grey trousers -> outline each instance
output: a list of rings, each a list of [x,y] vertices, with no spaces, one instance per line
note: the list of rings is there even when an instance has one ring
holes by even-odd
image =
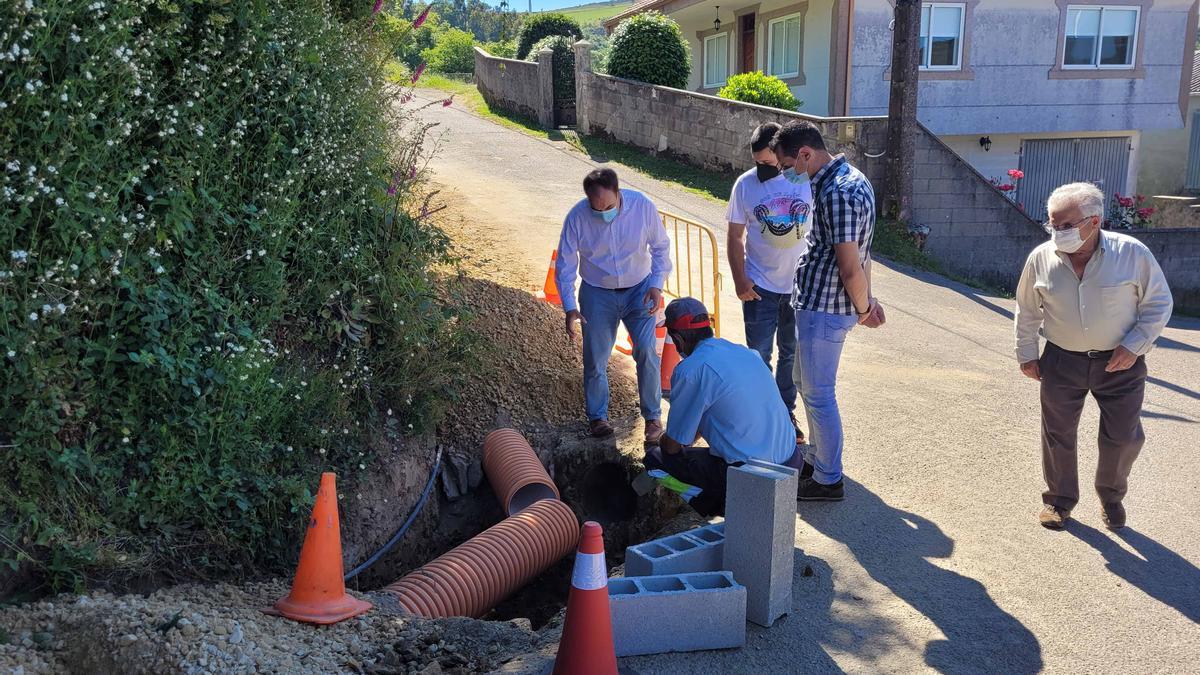
[[[1048,488],[1043,494],[1043,503],[1071,510],[1079,500],[1077,448],[1078,425],[1087,394],[1091,393],[1100,408],[1098,445],[1099,453],[1095,487],[1102,503],[1120,503],[1128,490],[1127,479],[1144,443],[1145,437],[1140,417],[1147,371],[1144,357],[1139,357],[1133,366],[1123,372],[1107,373],[1108,354],[1095,359],[1077,352],[1069,352],[1048,342],[1039,362],[1041,371],[1042,449],[1044,477]]]

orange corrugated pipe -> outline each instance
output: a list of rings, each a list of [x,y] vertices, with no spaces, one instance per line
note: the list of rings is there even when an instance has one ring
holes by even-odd
[[[403,608],[416,615],[431,618],[458,616],[479,617],[572,550],[579,536],[580,526],[571,508],[557,499],[546,499],[533,504],[383,589],[395,595]]]
[[[508,515],[512,516],[540,500],[561,498],[558,490],[527,441],[520,433],[512,429],[496,429],[484,439],[483,467],[496,495]]]

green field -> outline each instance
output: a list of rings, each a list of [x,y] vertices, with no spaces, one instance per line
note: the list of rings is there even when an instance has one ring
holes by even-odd
[[[573,18],[581,24],[593,21],[602,21],[624,11],[632,6],[634,2],[622,2],[618,3],[595,3],[555,10]]]

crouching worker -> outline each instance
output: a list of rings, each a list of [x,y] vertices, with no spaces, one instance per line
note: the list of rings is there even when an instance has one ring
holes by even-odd
[[[798,467],[797,437],[790,415],[778,392],[773,375],[757,351],[714,337],[706,307],[695,298],[680,298],[666,306],[666,330],[682,357],[671,378],[671,401],[667,427],[659,446],[646,449],[645,469],[664,486],[676,492],[704,517],[725,514],[726,468],[753,459]],[[707,442],[708,448],[692,448],[701,437]]]

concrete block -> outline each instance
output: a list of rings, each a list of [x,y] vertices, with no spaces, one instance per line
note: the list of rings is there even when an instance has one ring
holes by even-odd
[[[725,547],[723,555],[724,569],[730,570],[736,580],[747,588],[747,619],[768,628],[779,617],[791,610],[795,535],[796,499],[799,472],[789,467],[752,460],[741,466],[730,466],[727,472]]]
[[[722,569],[724,544],[724,523],[719,523],[650,541],[634,546],[627,547],[625,561],[625,577],[632,577],[717,571]]]
[[[681,652],[742,647],[745,643],[747,589],[737,583],[727,570],[692,574],[615,578],[608,580],[608,588],[615,650],[618,657],[669,652]]]

